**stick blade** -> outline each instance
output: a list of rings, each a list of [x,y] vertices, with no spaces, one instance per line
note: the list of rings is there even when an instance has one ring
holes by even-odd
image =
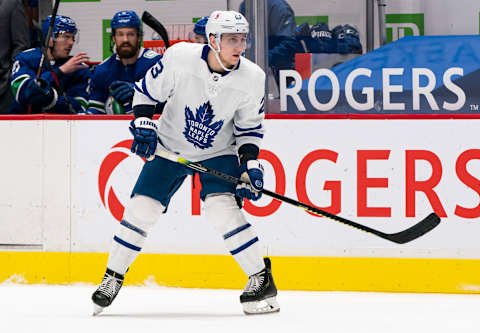
[[[439,224],[441,220],[439,216],[435,213],[431,213],[425,218],[413,226],[407,229],[397,233],[393,234],[389,234],[386,238],[391,241],[399,244],[403,244],[419,238],[433,229]]]
[[[141,20],[156,32],[158,33],[164,42],[166,47],[167,49],[170,45],[168,34],[164,26],[151,14],[147,11],[144,11],[142,15]]]
[[[148,11],[144,11],[142,14],[141,19],[143,21],[151,22],[151,18],[152,16]]]

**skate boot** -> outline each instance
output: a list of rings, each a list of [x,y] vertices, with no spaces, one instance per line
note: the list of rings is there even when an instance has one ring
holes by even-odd
[[[94,316],[102,312],[104,308],[110,305],[114,300],[123,284],[124,276],[117,273],[107,268],[106,272],[103,278],[102,282],[96,291],[92,294],[92,300],[94,304],[94,310],[93,314]]]
[[[266,268],[260,272],[250,276],[244,291],[240,297],[240,301],[243,307],[244,313],[248,315],[253,314],[262,314],[281,311],[279,305],[276,300],[277,290],[272,277],[270,260],[267,256],[264,260]]]

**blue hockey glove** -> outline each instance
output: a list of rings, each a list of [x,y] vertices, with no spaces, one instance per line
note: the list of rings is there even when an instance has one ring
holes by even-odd
[[[337,53],[345,54],[350,53],[362,53],[362,46],[360,42],[359,35],[357,29],[347,24],[343,26],[340,25],[335,27],[332,31],[333,36],[337,41]]]
[[[129,82],[123,81],[115,81],[110,84],[111,94],[119,103],[123,105],[131,103],[132,100],[134,95],[134,84]]]
[[[131,151],[139,156],[147,159],[155,154],[157,142],[157,126],[155,122],[151,119],[146,117],[140,117],[130,122],[130,131],[134,137],[134,140],[132,144]]]
[[[26,101],[30,104],[37,107],[45,107],[52,103],[54,98],[54,93],[53,89],[48,82],[40,78],[36,80],[32,78],[26,82],[24,97]]]
[[[263,167],[258,160],[249,160],[244,163],[240,165],[240,169],[241,175],[240,179],[245,183],[236,186],[236,195],[242,198],[245,198],[249,200],[259,200],[262,194],[260,192],[263,188],[263,177],[264,171]]]
[[[312,26],[310,32],[310,38],[307,39],[306,42],[308,48],[311,53],[333,53],[337,52],[337,42],[335,38],[333,38],[333,33],[330,31],[327,23],[319,23]]]
[[[351,53],[362,54],[362,46],[360,42],[358,30],[350,25],[347,24],[343,26],[343,30],[344,34],[345,35],[344,40],[347,46],[348,53]]]

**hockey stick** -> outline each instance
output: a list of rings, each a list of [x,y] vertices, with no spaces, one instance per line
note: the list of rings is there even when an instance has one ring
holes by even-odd
[[[261,193],[303,209],[314,214],[326,217],[349,226],[372,234],[395,243],[402,244],[412,241],[427,233],[436,227],[440,222],[440,217],[434,212],[430,214],[425,218],[416,224],[400,232],[389,234],[341,217],[320,209],[270,191],[263,189]],[[240,184],[244,183],[240,179],[218,171],[203,166],[198,163],[192,162],[177,155],[161,149],[157,149],[156,155],[174,162],[180,163],[193,170],[215,176],[229,182],[236,184]],[[152,156],[147,160],[154,160]]]
[[[51,16],[51,20],[49,26],[45,40],[46,41],[42,41],[41,45],[42,55],[39,66],[37,70],[37,74],[36,77],[37,81],[40,78],[41,70],[43,66],[44,61],[49,58],[48,57],[47,51],[49,40],[50,40],[58,10],[60,0],[55,0],[54,5]]]
[[[164,42],[166,48],[169,48],[170,46],[168,34],[164,26],[152,15],[147,11],[144,11],[142,15],[142,21],[155,31],[161,37]]]

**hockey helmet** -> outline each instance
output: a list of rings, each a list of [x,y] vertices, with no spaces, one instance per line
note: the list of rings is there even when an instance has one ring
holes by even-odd
[[[69,17],[61,15],[56,15],[54,23],[52,30],[52,35],[54,38],[60,33],[68,32],[71,33],[76,34],[78,30],[74,21]],[[43,38],[45,39],[47,35],[52,17],[51,15],[43,20],[42,25],[42,30]]]
[[[249,30],[249,26],[248,22],[243,15],[235,11],[214,11],[210,16],[207,23],[205,28],[208,41],[209,46],[210,45],[210,41],[209,37],[211,33],[215,36],[217,44],[220,45],[221,35],[225,33],[243,33],[248,34]]]
[[[110,25],[112,30],[112,34],[114,34],[115,29],[122,28],[136,28],[140,36],[142,33],[142,24],[139,17],[134,11],[129,10],[125,10],[116,13],[112,19]]]
[[[208,16],[206,16],[200,19],[195,23],[193,31],[197,34],[201,35],[205,35],[205,28],[208,21]]]

